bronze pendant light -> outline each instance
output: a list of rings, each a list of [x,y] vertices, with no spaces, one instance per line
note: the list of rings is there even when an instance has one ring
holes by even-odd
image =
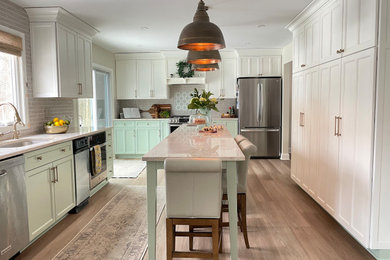
[[[193,22],[185,26],[180,35],[177,48],[185,50],[202,51],[206,51],[217,50],[225,48],[225,43],[223,35],[221,31],[218,26],[211,22],[207,13],[207,9],[203,0],[200,0],[198,7],[193,19]]]
[[[211,51],[189,51],[187,57],[187,62],[191,64],[211,64],[221,62],[221,58],[220,54],[218,50],[215,50]]]
[[[195,64],[192,66],[194,71],[214,71],[219,69],[219,67],[218,63],[215,63],[211,64]]]

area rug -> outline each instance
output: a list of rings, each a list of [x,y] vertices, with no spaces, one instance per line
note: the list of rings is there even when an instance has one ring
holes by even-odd
[[[117,259],[138,260],[142,258],[147,248],[147,215],[146,186],[126,186],[88,223],[72,241],[52,259],[90,260],[95,259]],[[165,205],[165,195],[164,188],[157,188],[157,222],[160,217]]]
[[[113,177],[118,178],[137,178],[142,171],[143,171],[146,166],[146,162],[141,160],[129,159],[115,159],[114,162],[114,173]]]

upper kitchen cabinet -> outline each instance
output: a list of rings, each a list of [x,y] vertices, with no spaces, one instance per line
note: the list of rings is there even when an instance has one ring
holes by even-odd
[[[215,71],[207,72],[206,82],[207,82],[206,88],[213,93],[215,97],[228,98],[236,98],[236,90],[237,82],[236,84],[237,76],[237,58],[235,53],[231,52],[221,52],[222,61],[219,65],[220,69]]]
[[[85,23],[63,9],[58,7],[53,8],[26,8],[30,21],[32,60],[33,82],[33,91],[34,97],[52,97],[75,98],[93,98],[92,73],[92,37],[97,33],[96,29]]]
[[[117,91],[117,95],[118,99],[164,99],[168,98],[168,90],[166,80],[166,65],[165,61],[161,55],[157,53],[142,53],[138,54],[116,54],[116,69]]]
[[[239,66],[238,73],[239,77],[249,77],[272,76],[282,76],[281,55],[281,50],[277,49],[261,50],[249,49],[247,50],[238,50],[239,62]]]

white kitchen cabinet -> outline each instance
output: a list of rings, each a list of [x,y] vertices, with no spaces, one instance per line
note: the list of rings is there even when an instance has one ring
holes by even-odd
[[[319,64],[320,56],[320,19],[317,17],[315,17],[309,21],[304,27],[305,35],[305,46],[303,50],[301,51],[305,51],[305,67],[311,67],[316,65]]]
[[[372,159],[374,111],[375,77],[376,69],[375,65],[376,59],[375,49],[371,49],[346,57],[342,59],[342,72],[341,81],[342,83],[340,125],[340,150],[339,154],[340,192],[339,212],[338,216],[343,224],[363,245],[368,246],[369,238],[370,212],[371,200]]]
[[[222,73],[221,69],[214,71],[206,72],[206,90],[211,92],[213,93],[213,97],[217,97],[215,98],[221,97],[222,81],[221,76],[222,78]]]
[[[321,64],[341,57],[342,44],[343,24],[343,0],[331,0],[321,11],[321,39],[320,60]]]
[[[337,118],[340,114],[341,74],[341,61],[340,59],[321,65],[319,69],[319,86],[320,90],[319,94],[320,98],[319,103],[319,110],[317,116],[320,120],[319,120],[319,153],[317,158],[318,166],[318,180],[321,185],[319,185],[316,199],[331,215],[336,217],[336,213],[338,204],[339,184],[339,176],[338,172],[339,158],[339,138],[337,135]]]
[[[137,98],[142,99],[146,99],[151,97],[152,79],[152,61],[150,60],[137,60]]]
[[[344,20],[343,35],[343,55],[348,55],[352,53],[372,47],[376,45],[377,27],[377,16],[378,0],[343,0],[344,5],[343,9],[344,11],[343,22]]]
[[[30,21],[31,43],[33,77],[33,95],[36,97],[53,97],[76,98],[93,98],[92,83],[91,37],[98,31],[61,8],[56,7],[54,8],[26,8]]]
[[[116,69],[117,91],[117,99],[165,99],[169,98],[169,94],[166,79],[166,62],[156,54],[153,56],[145,54],[144,56],[141,54],[118,54],[116,57]]]
[[[83,35],[78,35],[78,40],[77,38],[78,44],[77,52],[78,62],[78,78],[79,90],[81,94],[79,94],[81,98],[92,98],[93,96],[92,70],[92,41],[86,37],[82,36]]]
[[[271,76],[281,76],[281,56],[277,55],[267,56],[258,56],[244,57],[240,57],[240,66],[239,77],[248,77]]]
[[[116,79],[117,99],[135,99],[137,96],[137,64],[136,60],[116,60]]]
[[[206,83],[207,81],[206,89],[214,94],[214,97],[229,98],[236,98],[237,62],[237,60],[232,58],[221,59],[223,61],[219,64],[220,68],[219,70],[208,72],[206,72]]]

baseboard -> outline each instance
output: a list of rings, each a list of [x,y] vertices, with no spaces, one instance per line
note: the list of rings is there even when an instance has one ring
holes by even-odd
[[[287,153],[283,154],[281,154],[280,160],[290,160],[290,155]]]
[[[368,250],[376,259],[381,260],[386,260],[390,259],[390,249],[368,249]]]

